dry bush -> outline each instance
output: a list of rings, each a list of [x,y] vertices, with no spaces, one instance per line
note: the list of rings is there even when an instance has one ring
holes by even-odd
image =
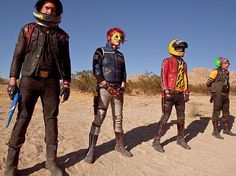
[[[4,83],[4,79],[0,77],[0,84],[3,84]]]
[[[90,92],[95,92],[96,88],[96,80],[91,70],[84,70],[80,72],[75,72],[77,73],[73,74],[72,75],[71,87],[76,90],[76,89],[81,91],[83,92],[87,92],[92,93]]]
[[[140,76],[138,79],[139,80],[133,81],[129,80],[127,83],[126,89],[126,93],[129,94],[139,94],[154,95],[161,92],[160,81],[160,77],[156,75],[151,72],[146,72],[145,74]]]
[[[206,95],[209,94],[208,88],[207,88],[206,84],[198,84],[196,85],[189,85],[190,92],[202,94]]]
[[[190,88],[190,92],[197,93],[204,95],[210,94],[209,93],[208,89],[206,85],[207,84],[199,84],[195,85],[191,85],[189,86]],[[230,94],[232,95],[236,95],[236,86],[231,86],[230,89]]]
[[[9,81],[0,77],[0,84],[3,85],[8,85],[9,83]]]
[[[128,80],[126,85],[126,89],[125,93],[129,95],[139,95],[137,94],[154,95],[161,93],[160,78],[158,75],[154,74],[151,72],[147,72],[142,75],[137,78],[139,79],[133,80]],[[91,93],[96,91],[96,79],[93,75],[93,72],[90,70],[83,70],[83,71],[72,74],[72,80],[71,85],[73,89],[82,91],[83,92],[87,92]],[[189,88],[191,93],[196,93],[205,95],[209,94],[206,84],[198,84],[194,85],[190,85]],[[232,86],[234,87],[231,87],[230,92],[231,94],[236,95],[236,86]],[[1,79],[0,77],[0,81],[1,83]]]

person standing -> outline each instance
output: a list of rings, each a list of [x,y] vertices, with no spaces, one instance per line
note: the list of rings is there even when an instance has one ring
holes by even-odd
[[[189,93],[188,82],[187,69],[187,65],[183,59],[185,53],[185,49],[189,46],[187,43],[181,40],[176,39],[169,42],[169,52],[171,55],[171,57],[164,59],[162,64],[161,73],[162,100],[162,108],[163,114],[158,124],[158,127],[154,138],[153,145],[154,149],[159,152],[165,152],[160,142],[161,137],[163,134],[165,126],[171,114],[172,108],[175,105],[177,116],[177,129],[178,127],[177,143],[184,148],[189,150],[192,148],[185,142],[184,138],[185,134],[184,135],[185,127],[184,129],[185,123],[185,103],[189,101]]]
[[[229,73],[228,69],[230,64],[229,59],[228,59],[224,57],[217,57],[215,60],[215,64],[216,68],[211,73],[206,83],[209,91],[210,91],[211,95],[211,97],[210,102],[213,103],[213,111],[212,116],[213,130],[214,128],[212,135],[217,138],[220,139],[225,139],[220,135],[219,126],[219,119],[220,113],[222,110],[222,117],[223,127],[224,125],[223,133],[232,136],[236,136],[236,134],[232,132],[231,131],[229,125],[229,116],[230,114],[229,109],[230,105],[229,94],[230,87],[229,80]]]
[[[94,100],[95,114],[95,118],[92,124],[89,136],[89,146],[87,154],[84,160],[88,163],[92,163],[94,159],[94,152],[101,126],[106,116],[107,110],[110,102],[111,106],[113,119],[113,126],[115,133],[116,139],[116,143],[115,150],[119,152],[123,155],[129,157],[133,156],[132,153],[125,149],[123,142],[123,129],[122,125],[123,117],[123,103],[124,99],[123,95],[125,87],[126,79],[126,71],[124,55],[118,50],[121,43],[124,43],[125,39],[125,34],[122,29],[118,28],[110,28],[107,33],[107,42],[106,46],[96,49],[95,53],[93,57],[93,73],[97,80],[97,92],[98,96]]]
[[[35,22],[24,25],[21,30],[18,37],[12,62],[10,69],[10,82],[7,91],[12,100],[14,96],[18,91],[20,94],[20,98],[18,104],[18,110],[17,119],[9,140],[8,145],[9,145],[6,164],[5,173],[6,176],[16,175],[20,149],[25,141],[25,135],[33,113],[35,105],[39,97],[41,98],[45,128],[46,156],[46,168],[54,175],[62,176],[63,173],[56,164],[56,158],[58,143],[58,121],[57,117],[59,112],[60,95],[62,98],[62,102],[68,100],[70,93],[71,69],[69,50],[69,37],[67,33],[58,26],[61,21],[61,16],[63,12],[63,6],[60,0],[38,0],[35,5],[36,10],[33,14]],[[60,79],[63,79],[63,86],[60,92]],[[20,82],[18,87],[17,81],[21,74]]]

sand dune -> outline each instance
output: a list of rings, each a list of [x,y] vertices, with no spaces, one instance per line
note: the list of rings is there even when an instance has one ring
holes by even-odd
[[[212,108],[208,96],[192,96],[186,108],[186,139],[193,150],[187,151],[176,144],[176,121],[175,111],[174,109],[167,125],[167,130],[162,140],[166,153],[158,153],[152,147],[152,142],[156,127],[161,115],[160,102],[160,96],[155,96],[147,97],[125,96],[124,117],[125,143],[134,155],[132,158],[126,158],[114,151],[115,142],[110,109],[104,122],[98,141],[95,163],[90,165],[84,162],[83,158],[85,156],[88,144],[88,135],[93,118],[92,97],[90,94],[83,94],[72,92],[72,96],[68,102],[61,104],[60,108],[59,125],[59,142],[58,161],[61,168],[65,171],[65,175],[78,176],[102,176],[106,175],[115,176],[185,176],[234,176],[236,172],[236,137],[232,137],[224,135],[225,140],[218,140],[211,136],[212,128],[210,119]],[[42,113],[41,104],[39,101],[37,106],[27,132],[26,141],[21,150],[19,168],[19,175],[46,176],[51,174],[44,169],[45,157],[44,128]],[[5,93],[6,87],[1,86],[0,97],[0,132],[1,136],[0,141],[0,175],[3,175],[5,165],[7,148],[6,144],[8,140],[15,121],[15,116],[8,130],[5,127],[7,114],[9,103]],[[236,114],[236,96],[231,97],[231,116],[230,120],[233,124]],[[236,126],[234,125],[231,131],[236,132]]]

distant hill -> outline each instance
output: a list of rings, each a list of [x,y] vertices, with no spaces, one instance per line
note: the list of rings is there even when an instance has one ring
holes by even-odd
[[[213,69],[203,68],[195,68],[188,72],[189,82],[189,84],[194,85],[201,84],[205,84],[212,70]],[[230,72],[230,80],[231,86],[236,86],[236,72]],[[143,75],[141,74],[139,74],[128,78],[128,80],[134,81],[132,82],[138,81],[139,77]]]
[[[212,69],[204,68],[195,68],[191,70],[188,74],[189,79],[189,83],[193,85],[200,84],[205,84],[208,78],[210,73],[211,73]],[[236,86],[236,72],[230,72],[230,80],[231,86]]]

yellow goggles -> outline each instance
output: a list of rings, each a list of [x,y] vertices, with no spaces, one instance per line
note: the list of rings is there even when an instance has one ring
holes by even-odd
[[[111,38],[112,40],[121,41],[122,39],[122,34],[117,32],[113,34]]]

